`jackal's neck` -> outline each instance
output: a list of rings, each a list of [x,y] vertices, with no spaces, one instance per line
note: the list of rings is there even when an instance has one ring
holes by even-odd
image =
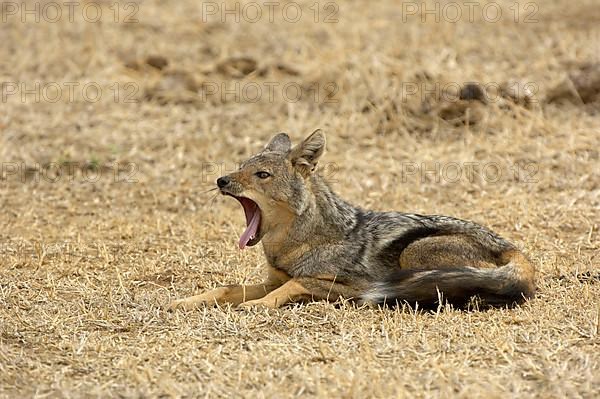
[[[280,221],[279,227],[270,231],[263,241],[263,247],[268,262],[276,267],[286,269],[295,263],[297,259],[303,256],[305,252],[316,246],[344,241],[348,233],[358,224],[360,209],[351,205],[335,194],[331,188],[323,178],[315,174],[306,182],[306,186],[299,190],[299,194],[297,199],[300,212],[295,214],[288,222]]]
[[[318,235],[323,234],[329,235],[331,239],[342,238],[346,232],[356,224],[357,214],[361,211],[337,195],[326,181],[320,176],[316,174],[310,180],[313,204],[307,211],[308,215],[304,215],[306,222],[311,223],[312,227],[313,233]]]

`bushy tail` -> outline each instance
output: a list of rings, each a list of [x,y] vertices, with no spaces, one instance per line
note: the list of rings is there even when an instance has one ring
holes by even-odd
[[[462,306],[468,303],[471,297],[477,296],[488,306],[512,306],[533,297],[535,290],[535,271],[533,266],[523,254],[515,250],[511,250],[502,254],[501,261],[502,266],[492,269],[483,269],[471,267],[436,269],[405,269],[401,270],[385,282],[378,283],[378,286],[361,296],[364,302],[394,304],[398,302],[418,303],[420,307],[429,307],[436,306],[441,299],[457,306]]]

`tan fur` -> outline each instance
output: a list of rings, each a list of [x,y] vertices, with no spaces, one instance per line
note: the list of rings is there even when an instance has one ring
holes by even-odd
[[[500,259],[501,264],[507,264],[511,263],[515,266],[513,269],[514,279],[526,283],[528,288],[528,291],[532,293],[535,291],[536,274],[535,267],[527,257],[527,256],[520,251],[515,249],[506,251],[501,254]]]
[[[189,310],[205,305],[213,305],[217,304],[221,305],[229,303],[233,305],[238,305],[244,302],[264,297],[266,295],[280,286],[291,278],[282,271],[269,267],[266,281],[260,284],[250,285],[235,285],[220,287],[202,294],[174,301],[168,306],[171,310],[179,308]]]
[[[310,298],[311,292],[296,280],[290,280],[278,288],[268,293],[268,294],[261,298],[244,302],[241,306],[262,306],[272,308],[277,308],[287,303],[297,301],[306,298]]]
[[[347,285],[336,281],[335,276],[320,276],[317,278],[299,278],[290,280],[280,287],[272,291],[261,299],[254,300],[243,303],[242,306],[263,306],[272,308],[276,308],[282,306],[287,303],[302,300],[321,300],[334,301],[341,298],[352,299],[358,296],[360,292],[355,285]]]
[[[409,245],[402,253],[400,257],[400,268],[407,268],[426,269],[437,268],[452,268],[469,266],[479,268],[490,268],[500,266],[500,260],[484,247],[470,237],[463,235],[445,235],[443,236],[434,236],[421,239]]]

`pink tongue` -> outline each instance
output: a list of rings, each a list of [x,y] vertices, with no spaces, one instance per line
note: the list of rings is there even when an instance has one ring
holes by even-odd
[[[247,227],[241,236],[239,242],[239,248],[244,249],[249,241],[256,237],[256,236],[260,222],[260,212],[256,204],[252,201],[244,199],[240,200],[244,208],[247,223]]]

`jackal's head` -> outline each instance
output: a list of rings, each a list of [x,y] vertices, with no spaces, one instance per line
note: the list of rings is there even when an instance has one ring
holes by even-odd
[[[292,148],[289,136],[283,132],[274,136],[263,151],[243,162],[237,171],[217,179],[217,184],[222,194],[232,196],[240,202],[244,210],[247,227],[240,237],[239,244],[240,249],[255,245],[270,231],[291,224],[296,216],[301,215],[308,206],[311,193],[311,180],[318,161],[325,149],[325,135],[318,129],[300,143]]]

